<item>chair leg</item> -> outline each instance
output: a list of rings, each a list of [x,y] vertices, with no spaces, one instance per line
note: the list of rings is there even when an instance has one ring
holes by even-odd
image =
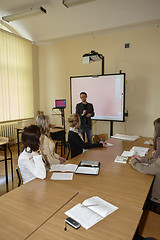
[[[10,147],[8,145],[8,147],[10,154],[11,166],[12,180],[13,182],[13,167],[12,154]]]

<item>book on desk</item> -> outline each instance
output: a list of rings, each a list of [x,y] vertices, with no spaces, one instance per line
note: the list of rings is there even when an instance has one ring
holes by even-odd
[[[75,172],[77,174],[84,174],[93,175],[97,175],[99,174],[100,166],[100,162],[94,161],[88,161],[84,160],[80,162]]]

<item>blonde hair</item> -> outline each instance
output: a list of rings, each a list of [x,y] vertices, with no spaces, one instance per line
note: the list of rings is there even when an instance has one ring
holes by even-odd
[[[36,124],[40,129],[41,134],[43,134],[47,136],[49,136],[50,132],[49,123],[49,117],[46,115],[38,115],[36,118]]]
[[[75,127],[76,125],[80,120],[79,114],[75,113],[73,114],[71,114],[68,119],[68,120],[70,127]]]

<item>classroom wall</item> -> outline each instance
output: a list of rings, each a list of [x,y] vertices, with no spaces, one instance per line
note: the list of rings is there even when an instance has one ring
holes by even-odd
[[[67,107],[65,110],[66,122],[70,112],[70,76],[97,74],[101,74],[101,62],[97,62],[88,64],[82,64],[82,58],[83,54],[94,50],[104,55],[105,59],[105,73],[117,73],[121,70],[126,73],[127,80],[126,87],[126,108],[128,111],[129,115],[124,123],[114,123],[114,133],[120,133],[144,136],[153,136],[153,120],[160,117],[159,108],[160,71],[160,27],[155,25],[156,26],[149,26],[142,29],[137,29],[100,35],[91,35],[91,37],[64,41],[58,43],[39,46],[39,72],[40,106],[40,110],[45,112],[45,114],[49,115],[52,123],[61,123],[59,116],[52,115],[52,109],[55,99],[66,98],[67,102]],[[109,133],[109,122],[101,121],[103,122],[93,122],[93,134],[105,133]],[[130,49],[124,49],[124,44],[130,42]]]

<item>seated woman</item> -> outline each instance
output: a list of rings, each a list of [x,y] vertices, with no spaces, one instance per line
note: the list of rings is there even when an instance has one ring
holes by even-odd
[[[38,115],[36,118],[36,125],[40,128],[41,136],[40,145],[40,149],[42,153],[42,155],[45,161],[48,165],[49,168],[52,164],[60,164],[65,162],[66,160],[66,159],[61,157],[57,154],[54,151],[55,145],[53,141],[49,136],[50,134],[49,121],[49,117],[46,115]]]
[[[20,155],[18,159],[18,164],[21,174],[23,180],[23,184],[24,184],[36,178],[44,179],[46,176],[46,172],[45,165],[42,158],[42,155],[40,155],[40,151],[39,146],[41,133],[40,135],[40,129],[35,125],[30,125],[32,126],[26,127],[24,128],[22,134],[22,141],[24,150],[23,151]]]
[[[131,158],[130,163],[132,166],[134,168],[140,172],[146,174],[155,175],[155,177],[152,189],[150,199],[154,202],[160,203],[160,117],[153,122],[154,126],[154,134],[153,143],[155,151],[152,153],[152,157],[149,158],[145,157],[140,157],[139,155],[135,155]]]
[[[80,119],[78,114],[74,113],[73,115],[72,113],[68,119],[68,120],[70,127],[68,135],[68,141],[70,145],[71,149],[71,158],[75,157],[83,152],[83,149],[88,149],[98,147],[107,147],[107,146],[106,142],[95,144],[93,144],[85,143],[81,134],[81,133],[78,132],[78,128],[80,127]]]
[[[155,150],[152,154],[153,158],[158,158],[158,157],[160,154],[160,118],[157,119],[153,122],[154,126],[154,135],[153,142],[154,150]]]

